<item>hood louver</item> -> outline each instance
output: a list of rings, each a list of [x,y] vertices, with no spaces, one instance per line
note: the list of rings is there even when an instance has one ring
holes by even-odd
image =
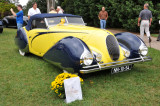
[[[111,59],[115,61],[119,59],[120,54],[119,45],[117,41],[114,36],[110,35],[108,35],[106,39],[106,43],[109,54],[111,58]]]

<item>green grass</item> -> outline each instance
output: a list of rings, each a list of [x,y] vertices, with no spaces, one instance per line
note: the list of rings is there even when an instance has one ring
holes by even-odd
[[[160,34],[151,34],[151,36],[156,37],[160,36],[158,35]]]
[[[31,54],[25,57],[20,56],[17,48],[14,43],[14,38],[16,33],[16,29],[4,29],[4,33],[0,35],[0,86],[1,84],[0,91],[0,106],[11,105],[11,106],[24,105],[29,106],[40,105],[44,106],[45,105],[50,105],[54,106],[59,105],[65,105],[64,100],[57,97],[50,88],[50,84],[58,74],[62,73],[62,71],[58,69],[51,64],[38,57]],[[84,106],[111,105],[159,105],[160,103],[160,51],[149,48],[149,55],[154,59],[150,62],[143,63],[134,65],[133,70],[127,72],[111,75],[109,72],[105,71],[93,73],[91,74],[83,75],[84,82],[83,89],[83,101],[76,101],[70,104],[72,106],[76,105],[79,106],[86,105]]]

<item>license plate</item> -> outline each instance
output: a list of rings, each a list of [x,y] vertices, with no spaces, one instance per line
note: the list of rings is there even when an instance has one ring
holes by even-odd
[[[111,69],[111,74],[120,73],[121,72],[128,71],[132,69],[133,65],[130,65],[126,66],[114,68]]]

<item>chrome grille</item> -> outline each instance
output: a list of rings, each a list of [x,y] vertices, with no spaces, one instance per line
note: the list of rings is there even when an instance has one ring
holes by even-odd
[[[114,36],[110,35],[108,35],[106,39],[106,43],[109,54],[111,58],[111,59],[115,61],[119,59],[120,54],[119,45],[117,41]]]

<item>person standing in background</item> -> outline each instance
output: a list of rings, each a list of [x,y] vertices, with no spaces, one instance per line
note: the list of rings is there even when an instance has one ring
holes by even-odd
[[[37,8],[37,3],[35,1],[32,5],[33,7],[29,9],[28,14],[28,19],[30,19],[30,17],[36,14],[41,14],[41,10],[40,12],[39,8]]]
[[[57,14],[57,11],[53,8],[55,7],[51,7],[50,11],[51,10],[49,13],[52,13]]]
[[[102,7],[102,9],[99,13],[98,17],[100,21],[100,27],[101,29],[105,29],[106,27],[106,21],[108,18],[108,13],[109,12],[105,11],[105,7]]]
[[[152,13],[149,9],[148,11],[149,4],[147,3],[145,4],[144,5],[144,10],[141,11],[139,15],[138,22],[138,26],[140,26],[140,36],[142,40],[144,35],[144,29],[149,40],[150,43],[151,41],[151,40],[149,28],[151,26],[152,18]],[[140,25],[140,21],[141,19],[141,23]]]
[[[57,6],[57,10],[56,8],[58,14],[63,14],[64,11],[63,10],[60,6]]]
[[[17,8],[19,12],[17,13],[16,14],[12,8],[10,10],[12,14],[16,17],[17,29],[21,29],[19,28],[23,27],[23,14],[22,5],[17,5]]]

